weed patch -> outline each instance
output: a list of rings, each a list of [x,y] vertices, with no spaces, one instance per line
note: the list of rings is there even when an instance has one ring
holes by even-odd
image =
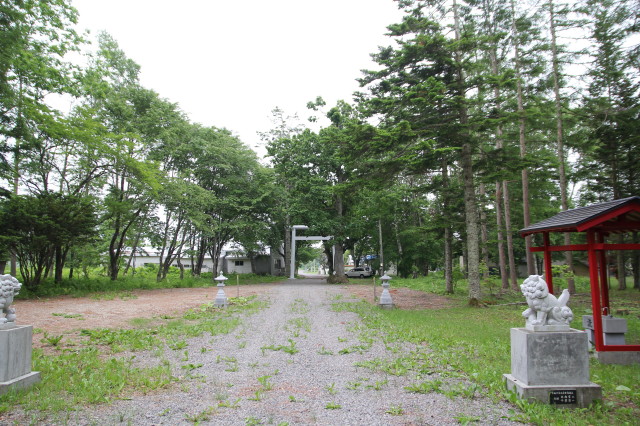
[[[107,403],[135,392],[146,394],[151,391],[168,387],[178,380],[172,374],[171,364],[165,359],[158,366],[150,368],[138,368],[133,365],[134,356],[112,356],[116,352],[157,351],[160,357],[166,345],[175,350],[182,350],[188,346],[186,338],[207,332],[213,335],[230,332],[242,322],[237,314],[254,312],[265,304],[248,297],[237,305],[230,305],[226,310],[212,310],[206,305],[197,310],[197,314],[177,319],[169,319],[165,322],[157,318],[152,329],[146,321],[136,321],[131,325],[138,325],[146,328],[122,329],[86,329],[81,331],[82,341],[71,349],[65,348],[49,356],[39,349],[33,351],[33,370],[42,372],[43,381],[24,391],[12,392],[0,396],[0,412],[6,412],[20,404],[24,410],[32,412],[36,423],[54,413],[72,411],[80,405]],[[181,369],[186,370],[188,378],[198,378],[190,373],[201,367],[201,363],[188,363],[189,352],[185,349]],[[61,336],[51,336],[45,333],[43,341],[52,346],[60,346]],[[200,422],[208,409],[184,419],[188,421]],[[237,361],[223,359],[229,369],[237,369]]]
[[[519,305],[507,305],[513,300],[522,301],[521,295],[492,295],[493,306],[482,309],[466,307],[461,302],[459,307],[417,311],[379,310],[365,302],[349,303],[338,301],[332,304],[334,310],[357,312],[369,329],[415,345],[415,350],[399,354],[396,359],[376,359],[359,362],[357,366],[400,376],[413,371],[420,380],[407,387],[407,392],[439,392],[450,398],[458,397],[471,398],[481,395],[497,400],[508,400],[515,406],[510,420],[538,424],[634,424],[640,415],[640,394],[637,390],[637,384],[640,380],[640,366],[602,365],[596,359],[591,359],[591,380],[603,387],[604,400],[586,409],[565,410],[548,405],[527,403],[505,390],[502,375],[511,370],[510,347],[510,328],[523,326],[521,313],[524,308]],[[571,327],[581,328],[581,314],[590,313],[590,298],[578,295],[571,298],[575,317]],[[613,289],[611,299],[620,298],[625,302],[618,302],[620,306],[632,306],[639,297],[638,292],[618,292]],[[411,286],[416,289],[429,290],[438,283],[429,281],[423,287]],[[640,321],[629,320],[629,330],[636,330]],[[461,379],[449,384],[444,385],[444,378]],[[439,380],[423,380],[436,372]],[[578,289],[586,289],[585,283],[578,283]],[[465,422],[474,422],[473,418],[465,418]],[[394,280],[394,284],[400,285],[400,280]],[[457,288],[454,300],[459,294]]]
[[[262,352],[264,356],[264,354],[266,350],[277,351],[282,351],[291,355],[293,355],[299,352],[299,351],[296,347],[296,342],[292,339],[288,339],[289,343],[289,345],[270,345],[261,347]]]

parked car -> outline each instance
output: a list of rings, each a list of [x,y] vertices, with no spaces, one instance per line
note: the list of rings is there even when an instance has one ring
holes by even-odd
[[[374,274],[370,267],[357,267],[345,272],[345,276],[350,278],[355,277],[363,278],[367,277],[371,277]]]

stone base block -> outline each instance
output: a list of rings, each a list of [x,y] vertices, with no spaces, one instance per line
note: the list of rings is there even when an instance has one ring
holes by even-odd
[[[32,372],[27,374],[6,382],[0,382],[0,395],[4,394],[13,389],[16,390],[27,388],[41,381],[40,372]]]
[[[604,352],[595,352],[594,356],[601,363],[606,364],[629,365],[636,364],[640,364],[640,352],[634,351],[608,351]]]
[[[593,401],[602,399],[602,390],[599,385],[592,383],[580,385],[528,385],[518,380],[510,374],[504,374],[507,389],[511,391],[515,391],[520,399],[528,400],[530,402],[540,402],[546,404],[555,405],[561,408],[587,408]]]
[[[586,332],[572,329],[566,332],[536,332],[522,328],[511,328],[511,375],[521,383],[533,386],[564,386],[587,385],[591,383],[589,379],[589,358]]]
[[[27,374],[31,372],[32,344],[32,326],[18,326],[14,325],[9,327],[5,326],[0,331],[0,382],[6,382]]]
[[[31,372],[32,354],[32,326],[21,326],[4,324],[0,331],[0,394],[6,393],[9,389],[16,388],[14,389],[24,388],[40,381],[40,372]]]

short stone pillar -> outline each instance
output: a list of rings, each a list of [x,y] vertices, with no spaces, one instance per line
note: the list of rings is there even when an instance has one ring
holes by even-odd
[[[12,389],[19,389],[26,388],[40,381],[40,372],[31,372],[32,354],[32,325],[27,325],[19,326],[12,323],[0,324],[0,396]]]
[[[529,307],[522,314],[526,321],[526,328],[511,328],[511,374],[504,374],[507,388],[516,392],[521,399],[556,405],[568,408],[586,408],[595,400],[603,398],[601,387],[589,381],[589,359],[587,333],[570,328],[569,324],[573,317],[572,311],[568,307],[569,294],[566,289],[558,299],[548,292],[546,283],[541,276],[533,275],[526,279],[521,288]]]
[[[605,345],[625,345],[625,334],[627,331],[627,324],[626,319],[620,318],[615,318],[609,315],[601,316],[602,320],[602,324],[603,340]],[[593,320],[593,315],[585,315],[582,317],[583,327],[587,333],[590,346],[590,348],[593,348],[595,344],[595,334]]]
[[[626,345],[625,334],[628,331],[626,318],[615,318],[609,315],[601,316],[602,321],[603,345]],[[607,351],[595,351],[594,356],[600,363],[605,364],[632,365],[640,363],[640,351]],[[595,345],[595,335],[593,315],[585,315],[582,317],[583,327],[588,335],[589,345],[590,349],[593,349]]]
[[[220,275],[214,279],[218,283],[217,286],[218,289],[216,297],[215,302],[214,301],[216,307],[223,307],[227,306],[228,302],[225,292],[224,293],[225,282],[228,278],[221,273]]]
[[[391,295],[389,291],[390,284],[388,283],[392,278],[385,274],[385,275],[380,278],[382,282],[383,291],[382,292],[379,303],[380,307],[385,309],[389,309],[393,308],[393,303]]]

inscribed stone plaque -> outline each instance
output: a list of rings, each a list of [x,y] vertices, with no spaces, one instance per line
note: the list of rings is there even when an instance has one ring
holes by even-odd
[[[577,404],[577,390],[551,390],[549,396],[549,404]]]

